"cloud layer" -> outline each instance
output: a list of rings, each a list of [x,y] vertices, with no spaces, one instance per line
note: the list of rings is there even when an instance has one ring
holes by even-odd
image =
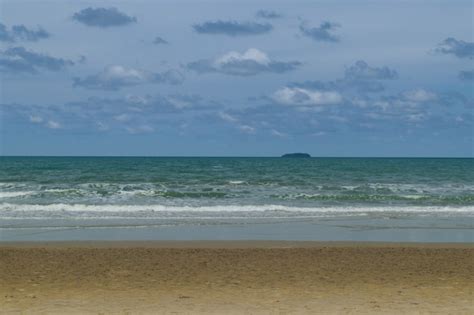
[[[155,73],[137,69],[129,68],[119,65],[111,65],[106,67],[102,71],[97,74],[85,77],[84,79],[78,78],[74,78],[74,85],[88,89],[109,90],[118,90],[124,87],[133,86],[150,83],[163,83],[175,85],[181,83],[184,79],[183,75],[179,72],[175,70],[171,70],[160,73]]]
[[[335,90],[343,92],[346,94],[353,94],[357,95],[361,94],[365,95],[369,93],[377,93],[382,92],[385,88],[384,81],[389,81],[397,79],[398,75],[397,71],[386,66],[380,67],[369,66],[367,62],[359,60],[345,69],[343,78],[337,79],[333,81],[315,81],[293,82],[288,85],[290,87],[295,87],[312,90],[325,90],[323,91]]]
[[[201,60],[187,64],[187,68],[198,73],[219,73],[238,76],[251,76],[263,73],[282,73],[294,70],[302,64],[297,61],[289,61],[285,62],[272,60],[263,52],[255,48],[251,48],[243,53],[233,51],[213,60]]]
[[[199,24],[194,24],[193,27],[196,32],[202,34],[214,34],[232,36],[232,37],[239,36],[257,35],[269,32],[273,29],[273,25],[266,23],[249,22],[227,21],[223,21],[219,20],[217,21],[209,21]]]
[[[310,90],[296,87],[292,88],[288,87],[284,87],[274,93],[273,98],[276,102],[282,104],[287,105],[306,106],[310,106],[329,105],[341,103],[343,99],[342,98],[341,94],[336,91],[330,91]]]
[[[0,23],[0,41],[6,42],[27,41],[37,41],[41,39],[49,38],[50,34],[41,27],[37,27],[37,29],[30,29],[23,25],[13,25],[10,30],[3,24]]]
[[[122,26],[134,23],[138,22],[137,21],[136,17],[133,17],[126,14],[113,7],[109,8],[93,8],[89,7],[87,8],[75,13],[72,18],[78,22],[88,26],[104,28],[118,26]]]
[[[57,71],[62,70],[68,66],[74,65],[74,62],[66,59],[58,58],[28,50],[23,47],[11,47],[0,53],[0,72],[19,73],[26,73],[35,74],[42,70]]]
[[[259,10],[258,12],[257,10],[256,16],[257,18],[270,19],[274,19],[281,18],[282,16],[282,15],[274,11],[270,10]]]
[[[450,54],[455,56],[459,58],[463,58],[474,59],[474,42],[468,42],[450,37],[441,42],[438,46],[435,51],[441,54]]]
[[[159,45],[162,44],[169,44],[169,42],[161,37],[157,36],[157,38],[156,36],[153,42],[153,44]]]
[[[181,124],[183,119],[190,122],[200,113],[214,111],[220,106],[216,103],[196,95],[180,94],[171,94],[169,95],[147,95],[143,96],[129,95],[125,97],[109,98],[92,97],[85,100],[53,105],[0,104],[0,112],[11,121],[23,122],[48,129],[65,130],[86,130],[90,132],[106,132],[114,130],[132,134],[150,133],[160,129],[168,128],[171,130],[176,129],[176,125]]]
[[[331,42],[339,42],[339,37],[334,34],[335,30],[341,26],[336,23],[326,21],[326,22],[321,23],[319,27],[312,27],[308,26],[307,22],[302,22],[299,27],[300,30],[303,35],[312,39],[316,41]]]
[[[365,61],[359,60],[353,65],[345,69],[345,79],[350,80],[390,80],[398,78],[398,73],[394,70],[387,67],[370,67]]]

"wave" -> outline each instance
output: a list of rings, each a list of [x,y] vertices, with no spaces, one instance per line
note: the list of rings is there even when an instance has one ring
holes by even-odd
[[[36,191],[2,191],[4,192],[0,192],[0,198],[11,198],[20,197],[24,196],[33,195],[37,193]]]
[[[0,183],[0,202],[14,204],[47,205],[51,204],[82,205],[88,209],[92,206],[109,204],[113,207],[148,204],[155,205],[197,204],[201,205],[218,204],[272,204],[269,210],[280,211],[292,211],[302,205],[302,211],[311,211],[311,206],[315,209],[328,209],[338,207],[346,210],[355,207],[366,209],[377,207],[387,210],[387,206],[417,208],[435,207],[441,208],[474,206],[474,186],[467,184],[446,183],[438,184],[414,183],[367,183],[350,185],[338,183],[314,184],[309,186],[275,185],[268,185],[268,181],[259,184],[236,176],[224,180],[205,182],[197,179],[189,181],[183,180],[171,183],[154,183],[150,182],[124,183],[100,182],[43,184],[39,183]],[[155,211],[165,211],[161,209]]]
[[[349,202],[352,201],[356,202],[359,201],[363,202],[394,201],[410,201],[414,203],[428,202],[431,203],[450,205],[465,205],[474,203],[474,195],[442,195],[402,194],[398,195],[390,194],[344,194],[317,194],[298,193],[294,194],[271,195],[274,198],[284,200],[303,200],[326,201],[345,201]]]
[[[103,204],[67,204],[63,203],[47,204],[22,204],[2,203],[0,206],[0,214],[8,212],[75,212],[79,213],[90,212],[174,212],[267,212],[289,212],[310,213],[314,212],[319,213],[457,213],[474,214],[474,206],[368,206],[323,206],[317,207],[289,206],[272,204],[258,205],[225,205],[193,206],[185,205],[181,206],[157,204],[143,205]]]
[[[175,194],[179,197],[188,195],[212,193],[235,192],[241,191],[243,185],[247,191],[265,193],[277,195],[283,197],[292,195],[311,196],[363,195],[420,196],[424,195],[453,196],[459,195],[470,196],[474,196],[474,187],[466,186],[442,186],[438,187],[411,185],[361,185],[357,186],[337,185],[318,185],[310,187],[287,186],[273,187],[268,187],[268,185],[253,185],[243,181],[230,181],[225,184],[175,184],[167,186],[163,185],[144,183],[139,185],[95,184],[64,185],[51,187],[40,185],[23,185],[18,187],[12,186],[5,190],[0,191],[0,196],[10,197],[32,194],[71,195],[97,195],[101,196],[118,195],[140,195],[138,194],[146,195]]]

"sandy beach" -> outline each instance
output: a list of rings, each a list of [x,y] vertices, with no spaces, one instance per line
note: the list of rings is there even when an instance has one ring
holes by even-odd
[[[474,310],[474,246],[470,244],[413,244],[287,242],[80,242],[34,243],[0,243],[0,312],[6,314],[149,314],[153,313],[272,314],[329,314],[333,313],[352,314],[382,313],[393,314],[472,314]]]

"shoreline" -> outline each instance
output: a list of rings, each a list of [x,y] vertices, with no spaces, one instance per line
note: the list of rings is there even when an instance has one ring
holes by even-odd
[[[308,241],[304,240],[300,241],[274,240],[131,240],[105,240],[41,241],[0,241],[0,248],[97,248],[179,248],[183,249],[190,248],[204,249],[208,248],[221,249],[230,248],[228,249],[276,248],[307,248],[344,247],[361,247],[384,248],[459,248],[474,249],[474,242],[403,242],[371,241]]]
[[[254,241],[88,241],[81,242],[0,242],[0,313],[95,314],[136,314],[173,313],[240,314],[244,313],[261,314],[275,313],[296,314],[352,314],[356,313],[371,314],[427,313],[434,314],[472,314],[474,310],[474,243],[419,243]]]

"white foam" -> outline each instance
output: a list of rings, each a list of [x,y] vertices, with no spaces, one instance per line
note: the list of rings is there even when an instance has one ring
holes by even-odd
[[[124,212],[223,212],[256,212],[275,211],[298,212],[343,213],[401,213],[474,213],[474,206],[462,206],[458,207],[448,206],[385,206],[379,207],[369,206],[347,207],[336,206],[320,207],[300,207],[269,204],[265,205],[223,205],[201,206],[172,206],[159,204],[143,205],[104,204],[100,205],[76,204],[70,204],[60,203],[43,205],[41,204],[22,204],[2,203],[0,206],[0,212],[23,212],[39,211],[46,212],[113,212],[117,213]]]
[[[412,199],[416,200],[425,198],[425,196],[423,195],[400,195],[400,197],[408,199]]]
[[[245,181],[236,180],[233,180],[229,181],[229,185],[230,184],[238,185],[246,183]]]
[[[11,198],[15,197],[31,195],[37,193],[34,191],[13,191],[9,192],[0,192],[0,198]]]

